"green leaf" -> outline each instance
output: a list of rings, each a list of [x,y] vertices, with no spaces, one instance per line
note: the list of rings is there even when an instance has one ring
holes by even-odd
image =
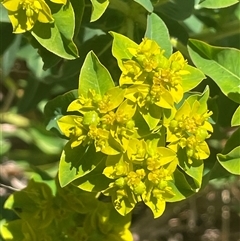
[[[168,30],[168,29],[165,24],[160,17],[159,18],[156,14],[152,13],[153,14],[149,14],[147,18],[147,28],[145,33],[145,37],[146,37],[157,42],[161,49],[165,50],[164,55],[169,58],[172,53],[172,46],[170,40],[170,36]]]
[[[232,117],[231,124],[231,126],[239,126],[240,124],[240,106],[239,106],[234,113]]]
[[[112,180],[108,178],[103,174],[102,173],[105,167],[105,162],[106,158],[103,158],[99,164],[98,164],[94,170],[84,176],[79,178],[72,183],[82,190],[84,190],[90,192],[100,192],[106,189],[112,181]]]
[[[45,119],[46,127],[47,130],[56,129],[60,134],[61,132],[58,126],[57,121],[58,119],[67,113],[67,111],[66,113],[68,107],[71,102],[78,98],[78,95],[77,90],[73,90],[61,95],[60,95],[53,99],[49,101],[48,102],[45,107],[44,110]]]
[[[160,217],[163,213],[165,209],[166,205],[166,204],[165,200],[153,197],[152,195],[149,201],[145,201],[145,204],[152,210],[154,217],[155,218],[156,218]]]
[[[114,32],[110,32],[110,33],[113,37],[112,52],[113,56],[117,59],[120,69],[122,69],[123,64],[122,63],[123,60],[127,59],[131,59],[133,56],[128,50],[128,48],[137,48],[138,46],[137,44],[130,39],[126,37],[125,36]]]
[[[41,228],[46,228],[52,221],[54,217],[54,211],[52,208],[52,200],[53,196],[52,192],[50,188],[46,183],[42,182],[37,182],[32,179],[28,182],[28,186],[19,192],[14,192],[7,200],[4,205],[5,208],[14,210],[18,216],[24,220],[31,220],[31,225]],[[48,215],[43,215],[45,211]],[[36,218],[38,214],[40,216],[37,218]]]
[[[102,65],[95,54],[91,51],[87,55],[80,72],[78,94],[87,97],[89,90],[89,89],[94,90],[95,90],[97,94],[99,94],[103,96],[110,88],[114,87],[114,83],[110,74],[106,68]]]
[[[183,75],[182,77],[182,81],[183,91],[186,92],[190,91],[191,90],[197,86],[204,78],[205,80],[205,76],[201,70],[189,65],[187,65],[184,69],[190,72],[190,74]]]
[[[218,155],[217,153],[217,158],[220,164],[229,172],[236,175],[240,175],[240,146],[237,146],[231,151],[225,155],[220,153]]]
[[[138,3],[145,8],[148,12],[152,12],[153,10],[153,6],[151,1],[149,0],[133,0]]]
[[[74,59],[79,56],[78,55],[76,46],[75,46],[71,40],[67,40],[62,37],[56,25],[57,24],[44,24],[37,22],[34,27],[34,28],[31,33],[39,43],[49,51],[63,58],[68,59]]]
[[[92,8],[91,21],[92,22],[97,20],[102,16],[109,4],[109,0],[91,0],[92,4]]]
[[[236,19],[240,20],[240,3],[239,3],[236,8],[234,12],[234,15],[238,18]]]
[[[78,50],[72,40],[74,34],[75,24],[74,12],[71,3],[68,4],[68,6],[63,6],[59,9],[60,5],[49,3],[51,10],[52,10],[55,21],[54,23],[44,23],[36,22],[31,32],[32,36],[44,47],[49,51],[63,58],[68,59],[75,59],[78,55]]]
[[[18,51],[17,56],[20,58],[25,60],[27,64],[27,66],[32,72],[37,79],[41,80],[45,78],[46,76],[50,75],[50,71],[44,71],[43,68],[43,64],[44,64],[41,57],[38,53],[37,49],[34,49],[32,45],[28,44],[26,45],[25,45]]]
[[[194,10],[195,1],[193,0],[180,0],[182,1],[176,0],[172,0],[170,1],[166,1],[166,3],[161,5],[160,6],[155,8],[156,13],[157,12],[160,12],[172,19],[180,21],[190,17]]]
[[[151,130],[155,128],[158,124],[161,118],[162,114],[162,108],[155,105],[150,105],[148,110],[145,109],[147,108],[139,108],[139,111],[142,116],[148,125],[150,129]]]
[[[226,154],[235,148],[235,147],[240,146],[240,128],[238,128],[230,137],[226,143],[224,149],[222,150],[222,154]]]
[[[74,33],[74,37],[78,35],[81,25],[83,15],[85,8],[85,1],[83,0],[70,0],[71,3],[74,11],[75,26]]]
[[[196,185],[196,190],[201,187],[203,172],[203,161],[201,160],[194,159],[192,164],[189,164],[188,162],[188,158],[184,149],[179,149],[178,154],[179,165],[183,171],[193,179]]]
[[[180,201],[185,199],[191,195],[195,193],[192,189],[192,188],[187,179],[186,180],[186,175],[184,175],[184,173],[177,168],[174,172],[174,181],[170,181],[168,182],[168,186],[170,186],[172,190],[171,190],[175,195],[172,197],[165,200],[168,202],[175,202]]]
[[[72,148],[71,145],[71,141],[69,141],[64,148],[60,159],[59,170],[59,180],[61,187],[63,187],[80,177],[81,177],[87,174],[93,170],[97,166],[104,156],[105,155],[100,152],[96,152],[94,145],[92,145],[89,147],[85,147],[82,145]]]
[[[189,40],[188,48],[191,58],[195,65],[207,75],[212,78],[221,89],[221,90],[227,97],[236,102],[240,104],[240,78],[239,74],[240,58],[240,51],[236,49],[231,48],[215,47],[207,44],[201,41],[195,40]]]
[[[17,53],[19,49],[21,43],[22,37],[21,35],[17,35],[13,40],[12,44],[6,49],[4,49],[4,53],[1,60],[2,76],[2,78],[6,78],[10,72],[14,65],[15,60],[16,62]],[[8,39],[9,36],[6,37],[4,31],[4,38]],[[9,42],[7,41],[1,41],[4,42]],[[1,47],[3,47],[2,45]]]
[[[214,0],[201,0],[199,4],[201,7],[214,9],[217,8],[224,8],[230,6],[234,4],[239,3],[239,0],[216,0],[218,1]]]

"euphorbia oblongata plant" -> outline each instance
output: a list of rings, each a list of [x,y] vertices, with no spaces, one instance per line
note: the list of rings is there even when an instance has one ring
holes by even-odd
[[[205,73],[217,82],[216,77],[210,73],[208,68],[204,66],[197,48],[205,49],[209,59],[214,53],[218,54],[221,49],[196,40],[189,40],[188,54],[181,53],[170,37],[166,26],[159,16],[152,12],[155,5],[147,1],[129,1],[131,6],[137,6],[135,16],[139,10],[141,18],[147,13],[145,34],[138,43],[126,35],[112,31],[105,33],[113,38],[111,51],[120,72],[117,79],[112,77],[109,70],[102,64],[92,49],[87,53],[80,70],[78,89],[72,90],[49,101],[45,108],[45,113],[58,135],[66,141],[60,159],[57,178],[52,183],[36,180],[30,180],[28,186],[21,191],[13,193],[5,203],[5,208],[13,209],[19,218],[4,224],[1,232],[5,240],[40,240],[87,240],[131,241],[132,237],[130,230],[131,215],[136,205],[141,202],[150,208],[155,219],[163,214],[167,202],[176,202],[187,198],[201,189],[204,172],[204,164],[210,155],[208,140],[213,133],[214,117],[215,113],[208,106],[210,89],[207,84],[202,92],[192,90],[206,78]],[[78,57],[78,50],[74,42],[82,15],[78,16],[76,1],[64,1],[24,0],[20,1],[2,0],[2,4],[6,9],[13,28],[13,32],[17,34],[23,33],[39,51],[40,55],[46,60],[46,51],[57,59],[73,59]],[[218,162],[231,173],[240,174],[233,168],[236,158],[231,158],[239,149],[239,145],[227,153],[217,154]],[[109,1],[104,1],[103,6],[94,0],[91,21],[98,20],[108,7]],[[117,9],[118,5],[129,10],[127,1],[120,2],[111,0],[109,8]],[[239,91],[232,96],[227,87],[223,87],[222,92],[234,101],[239,103]],[[234,125],[239,124],[235,117],[239,114],[239,109],[233,118]],[[48,31],[49,37],[43,34]],[[192,60],[197,67],[192,66]],[[227,165],[226,160],[230,161]]]

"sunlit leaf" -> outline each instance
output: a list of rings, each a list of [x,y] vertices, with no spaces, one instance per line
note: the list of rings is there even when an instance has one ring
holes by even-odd
[[[225,155],[220,153],[216,155],[219,162],[225,169],[231,173],[236,175],[240,175],[240,146],[238,146],[233,149],[233,150],[226,154]]]
[[[71,91],[66,93],[62,95],[60,95],[53,99],[49,101],[48,102],[45,107],[44,109],[44,113],[46,118],[45,121],[47,130],[55,129],[59,131],[60,132],[59,128],[57,124],[57,120],[62,116],[65,114],[66,114],[67,108],[71,102],[75,100],[78,96],[77,90],[73,90]]]
[[[186,92],[193,89],[194,88],[204,79],[205,79],[205,76],[201,70],[189,65],[187,65],[184,69],[190,72],[187,74],[182,76],[182,81],[183,91]]]
[[[188,162],[188,158],[185,152],[185,150],[181,149],[179,149],[178,154],[179,165],[185,173],[191,177],[194,181],[196,185],[196,189],[200,188],[202,182],[203,168],[203,162],[204,161],[195,159],[192,164],[189,164]]]
[[[68,59],[75,59],[78,55],[78,50],[72,39],[74,34],[75,25],[74,12],[71,3],[69,3],[67,8],[65,5],[60,8],[54,4],[50,4],[52,9],[55,13],[52,15],[56,18],[54,23],[43,23],[37,22],[31,32],[31,33],[38,42],[49,51],[63,58]]]
[[[92,11],[91,18],[91,22],[98,20],[102,15],[105,11],[109,4],[109,0],[91,0],[92,4]]]
[[[234,4],[239,3],[239,0],[217,0],[219,1],[213,0],[201,0],[199,4],[202,7],[214,9],[220,8],[224,8],[230,6]]]
[[[221,89],[221,90],[227,97],[236,102],[240,104],[240,78],[239,74],[240,58],[240,51],[236,49],[231,48],[215,47],[207,44],[201,41],[191,39],[189,42],[188,47],[189,53],[195,65],[202,71],[207,75],[212,78]]]
[[[114,87],[114,83],[110,74],[106,68],[102,65],[95,54],[94,54],[91,50],[86,57],[81,70],[80,72],[79,81],[79,85],[78,94],[87,97],[87,95],[90,89],[95,91],[97,94],[104,95],[110,88]]]
[[[172,191],[175,195],[173,197],[167,198],[166,199],[167,202],[175,202],[183,200],[195,193],[195,192],[192,187],[191,183],[189,183],[189,181],[183,171],[181,171],[177,168],[174,173],[173,176],[174,181],[169,181],[168,184],[172,189]]]
[[[232,117],[231,124],[231,126],[239,126],[240,124],[240,106],[239,106],[234,113]]]
[[[166,204],[165,200],[161,199],[158,199],[154,197],[150,197],[152,198],[148,201],[145,201],[145,204],[152,210],[154,218],[156,218],[160,217],[163,213],[165,209],[166,205]]]
[[[89,147],[85,147],[81,145],[73,148],[71,148],[71,144],[69,141],[64,148],[60,159],[59,170],[59,180],[61,187],[65,186],[76,179],[85,175],[92,171],[98,164],[102,159],[104,155],[100,152],[96,152],[94,146],[92,145]]]
[[[144,108],[139,108],[139,110],[140,114],[141,114],[148,125],[150,129],[151,130],[155,128],[158,124],[160,121],[162,114],[162,108],[158,106],[154,105],[150,105],[148,111],[143,107]]]
[[[153,10],[153,6],[151,1],[149,0],[133,0],[143,6],[148,12],[152,12]]]
[[[114,32],[110,32],[110,33],[113,37],[112,52],[113,56],[117,59],[119,67],[122,69],[123,66],[122,61],[126,59],[130,59],[134,56],[128,51],[128,48],[137,48],[138,46],[137,44],[130,39],[126,37],[125,36]]]
[[[97,165],[95,169],[86,175],[75,180],[73,183],[75,185],[79,188],[86,191],[91,192],[99,192],[105,190],[108,186],[112,180],[108,178],[103,174],[102,175],[103,170],[105,167],[105,159],[104,157],[98,165]]]
[[[170,40],[169,32],[167,27],[160,17],[159,18],[156,14],[152,13],[153,14],[149,14],[147,20],[147,28],[145,33],[145,37],[146,37],[157,42],[160,47],[165,51],[164,54],[166,57],[170,57],[170,56],[172,53],[172,46]]]

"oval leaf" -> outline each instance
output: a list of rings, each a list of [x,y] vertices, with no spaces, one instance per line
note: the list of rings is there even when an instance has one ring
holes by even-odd
[[[218,155],[217,153],[217,158],[220,164],[229,172],[236,175],[240,175],[240,146],[235,147],[232,151],[225,155],[219,153]]]
[[[183,91],[186,92],[190,91],[191,90],[197,86],[202,80],[206,78],[203,72],[200,70],[192,66],[188,65],[183,69],[189,71],[189,74],[183,75],[182,77],[182,81]]]
[[[153,6],[151,1],[149,0],[133,0],[138,3],[145,8],[148,12],[152,12],[153,10]]]
[[[37,22],[31,32],[32,36],[45,48],[49,51],[63,58],[68,59],[75,59],[78,55],[78,50],[72,39],[74,34],[75,26],[75,18],[73,9],[71,3],[69,2],[68,6],[62,6],[60,9],[58,5],[52,3],[48,3],[53,13],[54,23],[43,23]]]
[[[67,113],[67,108],[71,102],[78,98],[77,90],[72,90],[49,101],[48,102],[44,108],[44,113],[46,120],[45,122],[47,126],[46,128],[47,130],[51,130],[53,128],[61,132],[58,126],[57,121],[58,119]]]
[[[96,0],[91,0],[92,4],[92,11],[91,18],[91,22],[98,20],[102,15],[105,11],[109,4],[109,0],[102,0],[104,1]]]
[[[145,37],[146,37],[157,42],[161,49],[165,50],[164,55],[169,58],[172,53],[172,47],[169,34],[168,29],[165,24],[160,17],[159,18],[156,14],[152,13],[153,14],[149,14],[147,18],[147,28],[145,33]]]
[[[215,47],[207,44],[201,41],[195,40],[189,40],[188,48],[191,58],[195,65],[207,75],[212,78],[221,89],[224,94],[229,98],[235,102],[240,103],[240,78],[239,74],[240,58],[240,51],[236,49],[231,48]]]
[[[234,113],[232,117],[231,124],[231,126],[239,126],[240,124],[240,106],[239,106]]]
[[[95,151],[95,147],[93,145],[88,148],[89,147],[78,146],[74,148],[71,148],[71,142],[68,142],[64,148],[60,159],[59,170],[59,180],[61,187],[63,187],[80,177],[84,176],[90,172],[95,169],[95,168],[102,159],[104,155],[104,154]]]
[[[216,0],[218,1],[214,0],[203,0],[199,2],[201,7],[214,9],[219,8],[224,8],[230,6],[239,2],[239,0]]]
[[[123,63],[122,65],[122,60],[126,59],[130,59],[134,56],[128,51],[128,48],[137,48],[138,46],[137,44],[130,39],[126,37],[125,36],[114,32],[110,32],[110,33],[113,37],[112,52],[113,56],[117,59],[119,67],[122,69]]]
[[[114,87],[114,83],[110,74],[106,68],[102,65],[95,54],[91,51],[87,55],[82,67],[79,78],[79,83],[78,94],[87,97],[89,90],[90,89],[95,90],[97,94],[104,95],[110,88]]]
[[[190,17],[194,10],[195,1],[193,0],[180,0],[182,1],[176,0],[172,0],[170,1],[166,1],[166,3],[158,6],[158,7],[155,8],[155,11],[160,12],[167,16],[167,17],[171,18],[175,20],[183,20],[189,17]]]

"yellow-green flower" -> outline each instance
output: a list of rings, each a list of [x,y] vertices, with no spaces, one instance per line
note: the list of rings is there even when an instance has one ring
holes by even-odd
[[[123,154],[123,153],[113,156],[108,156],[103,174],[107,177],[114,180],[104,192],[104,194],[112,196],[113,203],[117,211],[123,215],[132,210],[137,202],[143,201],[152,209],[155,217],[160,216],[165,208],[165,199],[174,196],[174,195],[168,182],[172,180],[172,175],[176,168],[178,163],[175,152],[168,148],[162,147],[158,147],[158,141],[147,141],[135,139],[131,139],[128,146],[127,152]]]
[[[168,147],[176,151],[180,148],[185,149],[189,160],[188,161],[190,165],[193,161],[193,159],[199,159],[197,160],[205,159],[209,156],[210,152],[207,144],[205,140],[210,137],[209,132],[213,132],[212,126],[209,122],[209,118],[212,113],[207,110],[207,108],[203,108],[204,105],[202,105],[196,100],[192,105],[187,99],[182,106],[177,110],[174,117],[170,120],[164,123],[167,128],[167,142],[169,143]]]
[[[50,8],[48,6],[44,0],[6,0],[2,1],[3,6],[8,10],[8,15],[12,24],[14,33],[22,33],[31,30],[34,26],[37,20],[38,21],[43,23],[47,23],[55,21],[54,20],[52,16]]]
[[[154,104],[160,107],[171,109],[175,103],[179,103],[183,96],[182,79],[183,75],[189,74],[189,71],[186,69],[187,63],[180,52],[173,53],[168,60],[164,55],[164,51],[160,49],[160,48],[156,42],[145,38],[138,46],[137,48],[130,48],[129,52],[134,56],[130,59],[123,62],[122,74],[120,78],[120,85],[131,85],[126,92],[126,98],[133,100],[134,98],[141,108],[145,105]],[[140,102],[137,98],[143,94],[144,101]],[[147,89],[143,92],[142,92],[143,88]]]
[[[125,90],[118,87],[115,87],[110,89],[102,96],[98,94],[94,91],[90,89],[87,97],[80,96],[79,98],[71,102],[67,109],[68,115],[61,117],[58,121],[58,125],[63,134],[70,139],[72,148],[81,145],[89,145],[93,143],[95,145],[96,151],[100,151],[108,155],[115,155],[122,151],[126,151],[129,140],[136,134],[137,130],[135,123],[132,118],[135,115],[136,107],[130,100],[124,100],[124,96]],[[72,112],[79,113],[79,115],[72,115]]]

